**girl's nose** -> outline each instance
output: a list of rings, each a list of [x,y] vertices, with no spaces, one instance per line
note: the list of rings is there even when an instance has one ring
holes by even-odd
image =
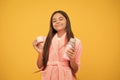
[[[56,20],[56,24],[59,24],[61,22],[58,20]]]

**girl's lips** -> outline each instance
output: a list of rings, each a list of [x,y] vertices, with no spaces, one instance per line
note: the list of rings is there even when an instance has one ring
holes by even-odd
[[[60,25],[56,25],[56,27],[62,26],[62,24],[58,24]]]

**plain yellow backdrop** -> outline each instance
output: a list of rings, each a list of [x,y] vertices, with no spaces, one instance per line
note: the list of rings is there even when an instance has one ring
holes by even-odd
[[[38,54],[37,53],[34,49],[32,45],[33,40],[38,36],[42,35],[46,36],[48,32],[49,28],[49,23],[51,14],[55,11],[58,10],[64,10],[69,16],[71,21],[72,29],[76,37],[77,37],[82,41],[83,49],[82,55],[80,61],[81,59],[81,66],[80,70],[77,75],[78,76],[78,80],[120,80],[120,26],[120,1],[118,0],[0,0],[0,80],[41,80],[41,74],[39,73],[33,73],[38,70],[36,63]]]

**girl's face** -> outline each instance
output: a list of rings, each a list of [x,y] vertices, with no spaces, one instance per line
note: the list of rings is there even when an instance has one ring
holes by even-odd
[[[62,15],[63,14],[57,13],[53,16],[52,21],[53,27],[57,32],[60,31],[64,31],[66,27],[66,18]]]

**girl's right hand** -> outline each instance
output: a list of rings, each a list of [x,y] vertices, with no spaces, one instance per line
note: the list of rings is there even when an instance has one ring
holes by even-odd
[[[37,40],[34,40],[33,42],[33,46],[38,53],[42,53],[43,51],[43,42],[39,42],[38,44]]]

